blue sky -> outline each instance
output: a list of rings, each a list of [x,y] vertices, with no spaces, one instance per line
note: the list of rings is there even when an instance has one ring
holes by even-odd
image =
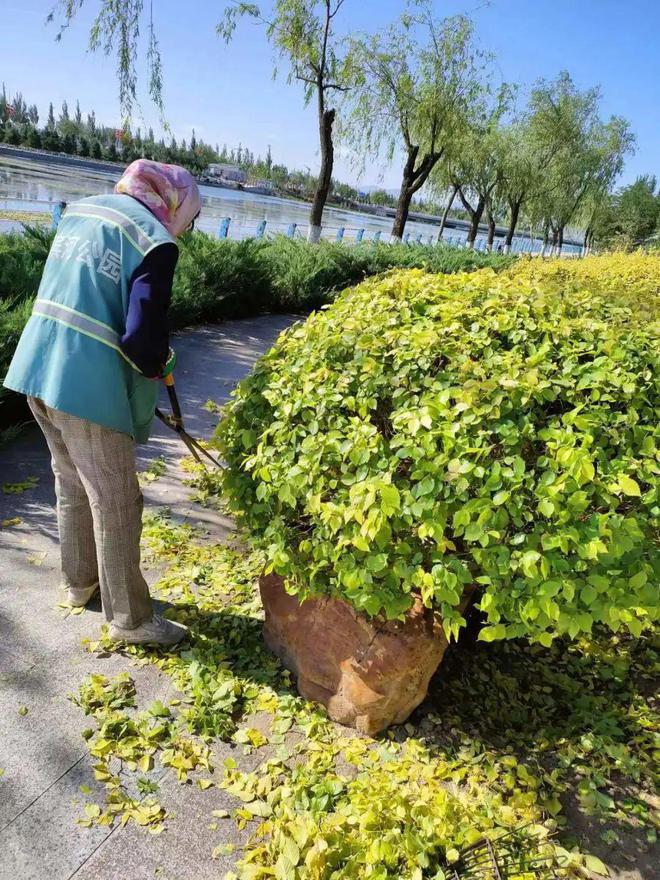
[[[640,173],[660,172],[660,3],[653,0],[496,0],[490,1],[435,0],[437,14],[472,13],[481,47],[496,54],[495,77],[526,87],[540,77],[552,78],[565,67],[580,87],[601,85],[603,115],[620,114],[629,119],[637,137],[637,153],[629,158],[621,182],[628,182]],[[189,138],[192,128],[209,143],[246,144],[256,153],[263,153],[271,143],[274,160],[294,167],[314,169],[318,161],[314,107],[304,108],[300,87],[287,84],[285,68],[273,82],[273,54],[260,27],[246,23],[240,24],[233,42],[227,47],[214,33],[224,3],[206,0],[154,0],[155,19],[164,62],[166,116],[176,136]],[[89,27],[98,0],[86,0],[77,20],[59,43],[55,42],[56,27],[44,21],[55,0],[0,0],[3,36],[0,76],[11,94],[20,89],[29,102],[37,103],[44,119],[50,99],[57,109],[65,97],[72,109],[79,98],[83,113],[95,108],[98,119],[112,125],[119,117],[114,59],[86,52]],[[402,0],[346,0],[338,21],[342,32],[374,29],[394,19],[404,7]],[[374,164],[364,173],[362,184],[399,185],[399,167]],[[340,147],[335,176],[355,183],[357,176]],[[158,130],[157,117],[148,101],[142,77],[143,127],[152,124]]]

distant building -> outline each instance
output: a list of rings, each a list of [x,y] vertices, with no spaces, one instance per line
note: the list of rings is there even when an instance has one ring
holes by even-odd
[[[274,190],[273,180],[268,179],[258,178],[250,181],[248,186],[248,190],[252,190],[266,194],[271,194]]]
[[[245,184],[247,180],[247,173],[238,166],[234,165],[219,163],[211,163],[208,167],[207,171],[210,176]]]

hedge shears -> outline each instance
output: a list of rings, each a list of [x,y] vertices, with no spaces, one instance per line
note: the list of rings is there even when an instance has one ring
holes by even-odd
[[[156,416],[168,427],[177,433],[196,461],[206,469],[206,465],[201,456],[205,457],[216,467],[222,469],[223,465],[212,455],[194,438],[185,430],[182,414],[175,387],[173,374],[171,372],[163,377],[172,410],[171,414],[164,413],[157,407],[155,411]]]

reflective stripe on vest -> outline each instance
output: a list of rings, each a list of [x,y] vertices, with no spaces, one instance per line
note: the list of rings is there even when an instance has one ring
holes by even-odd
[[[74,309],[52,301],[41,299],[37,299],[34,305],[32,315],[53,320],[96,340],[108,346],[116,351],[135,369],[140,372],[137,366],[125,355],[120,346],[120,335],[111,327],[105,323],[92,318]]]
[[[66,217],[76,216],[91,217],[108,222],[120,228],[122,232],[143,256],[148,251],[153,248],[156,243],[144,233],[136,223],[128,217],[120,212],[106,206],[94,204],[75,203],[66,210]]]

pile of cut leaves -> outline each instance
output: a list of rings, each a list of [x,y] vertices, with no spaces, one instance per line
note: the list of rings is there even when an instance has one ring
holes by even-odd
[[[156,593],[171,604],[167,615],[190,626],[191,638],[179,652],[166,653],[140,648],[126,649],[134,663],[156,665],[177,686],[178,698],[141,707],[130,675],[88,677],[74,699],[94,723],[84,734],[105,796],[86,805],[82,825],[134,822],[157,834],[172,820],[156,796],[155,772],[173,771],[181,782],[194,781],[209,794],[209,821],[233,821],[251,834],[227,880],[273,877],[283,880],[390,880],[445,880],[459,864],[461,851],[485,835],[494,840],[509,878],[604,876],[607,862],[634,847],[635,857],[643,858],[656,839],[659,730],[656,697],[659,668],[657,636],[594,636],[572,643],[556,640],[550,648],[515,641],[487,644],[466,638],[451,648],[429,698],[409,723],[373,741],[332,724],[319,708],[298,698],[289,675],[262,645],[262,614],[255,585],[264,560],[241,547],[211,544],[191,528],[159,515],[147,519],[144,535],[146,558],[164,568]],[[235,755],[214,769],[214,742],[233,742]],[[216,786],[237,798],[232,814],[216,809]],[[589,847],[580,846],[579,823],[590,828]],[[110,647],[105,637],[88,648],[101,654]],[[222,844],[215,854],[231,853],[232,844]]]

